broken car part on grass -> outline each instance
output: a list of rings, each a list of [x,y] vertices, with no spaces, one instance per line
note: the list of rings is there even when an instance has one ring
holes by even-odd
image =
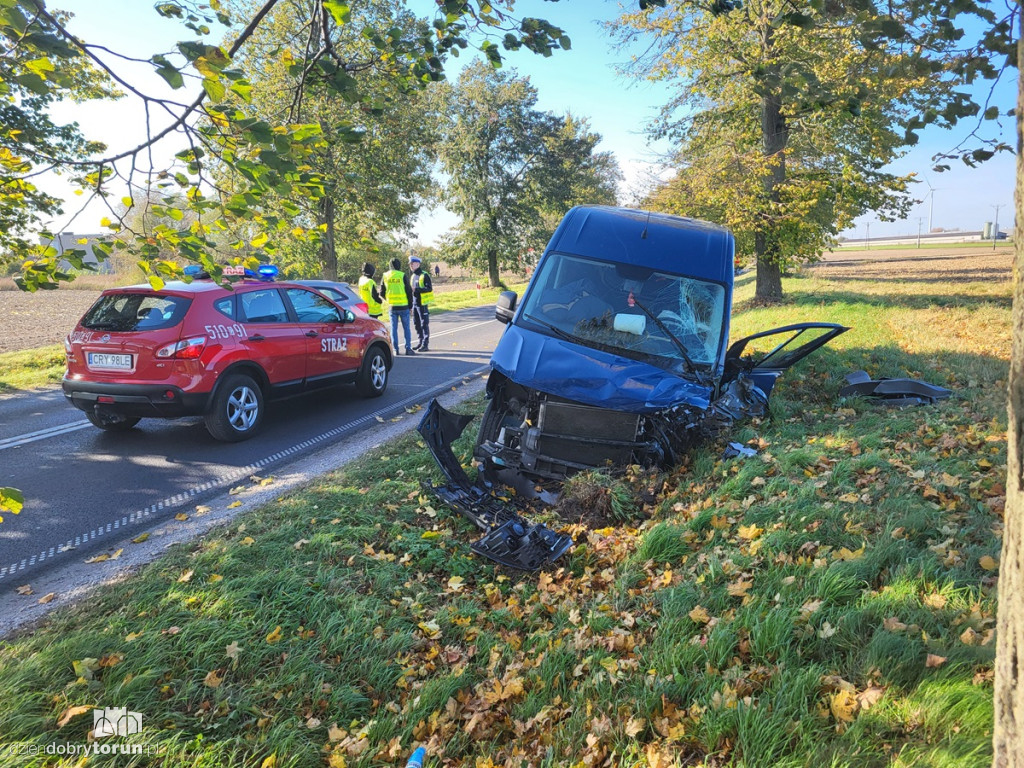
[[[547,491],[578,471],[609,466],[673,466],[698,444],[725,434],[737,420],[765,415],[773,383],[787,368],[849,329],[833,323],[800,323],[755,334],[727,346],[734,280],[734,240],[728,229],[697,220],[631,209],[585,206],[573,208],[558,226],[520,302],[514,291],[500,294],[495,317],[508,326],[492,356],[486,406],[473,454],[480,466],[476,480],[471,482],[450,448],[472,417],[449,413],[433,401],[418,428],[449,482],[431,490],[488,532],[473,549],[511,567],[536,568],[561,556],[572,542],[542,526],[530,524],[510,502],[499,499],[503,487],[513,488],[517,499],[553,500]]]
[[[951,390],[914,379],[902,378],[887,378],[872,380],[867,372],[860,370],[849,373],[845,377],[847,384],[840,391],[840,397],[859,396],[878,398],[884,406],[899,408],[928,404],[934,404],[937,400],[947,399],[953,394]]]

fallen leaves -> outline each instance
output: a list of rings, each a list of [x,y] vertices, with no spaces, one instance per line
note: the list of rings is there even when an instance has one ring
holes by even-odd
[[[279,624],[275,629],[268,634],[265,639],[268,644],[275,644],[281,641],[283,637],[282,627]]]
[[[68,724],[73,718],[92,711],[93,707],[89,705],[78,705],[67,708],[63,711],[57,721],[57,725],[58,729],[62,728]]]
[[[47,604],[53,601],[56,597],[56,592],[50,592],[43,596],[38,599],[36,603],[43,604]]]

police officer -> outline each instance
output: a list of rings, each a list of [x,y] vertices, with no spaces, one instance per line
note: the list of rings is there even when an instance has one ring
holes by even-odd
[[[429,273],[424,271],[419,257],[413,255],[409,257],[410,277],[410,284],[412,291],[412,310],[415,329],[418,339],[418,344],[413,348],[417,351],[429,351],[429,305],[432,300],[432,285]]]
[[[382,314],[382,299],[378,292],[376,284],[372,278],[375,272],[375,268],[371,263],[367,262],[362,266],[362,274],[359,278],[358,285],[358,291],[360,296],[367,306],[369,316],[375,319],[379,319]]]
[[[405,354],[410,355],[414,354],[411,343],[410,324],[409,315],[412,302],[412,293],[408,276],[400,270],[401,260],[394,257],[391,261],[391,269],[385,272],[380,287],[380,294],[388,304],[391,317],[392,335],[392,342],[398,355],[398,324],[400,319],[405,338]]]

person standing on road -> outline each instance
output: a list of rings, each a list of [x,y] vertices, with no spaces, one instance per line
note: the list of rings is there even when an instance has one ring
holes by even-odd
[[[375,272],[375,268],[371,263],[367,262],[362,266],[362,274],[359,279],[358,284],[358,291],[361,298],[366,304],[368,308],[368,313],[371,318],[378,319],[382,316],[382,299],[372,278]]]
[[[408,276],[400,270],[401,260],[394,257],[391,261],[391,269],[385,272],[380,287],[380,294],[388,304],[391,317],[392,335],[392,340],[397,356],[399,347],[398,326],[400,319],[403,328],[405,340],[405,354],[410,355],[414,354],[411,343],[410,324],[409,314],[412,301],[412,292]]]
[[[414,255],[409,257],[410,277],[410,285],[412,289],[412,309],[415,329],[418,339],[418,344],[413,348],[417,351],[429,351],[429,305],[432,300],[432,285],[429,273],[423,270],[420,258]]]

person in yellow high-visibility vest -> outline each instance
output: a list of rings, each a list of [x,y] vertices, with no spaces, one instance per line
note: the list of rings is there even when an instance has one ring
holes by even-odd
[[[418,352],[429,350],[429,306],[432,300],[432,285],[429,273],[421,269],[421,259],[413,254],[409,259],[410,277],[410,286],[412,290],[412,312],[415,330],[418,338],[418,342],[414,349]]]
[[[385,272],[380,287],[380,294],[388,304],[391,317],[392,335],[392,341],[397,356],[399,347],[398,326],[400,320],[404,332],[405,342],[405,355],[414,355],[411,342],[410,323],[410,308],[412,304],[412,292],[408,276],[401,269],[401,260],[395,257],[391,261],[391,269]]]
[[[358,291],[360,296],[367,306],[367,311],[370,317],[376,319],[380,318],[383,310],[382,305],[382,300],[378,292],[376,284],[373,279],[375,268],[371,263],[366,262],[363,266],[361,275],[358,282]]]

